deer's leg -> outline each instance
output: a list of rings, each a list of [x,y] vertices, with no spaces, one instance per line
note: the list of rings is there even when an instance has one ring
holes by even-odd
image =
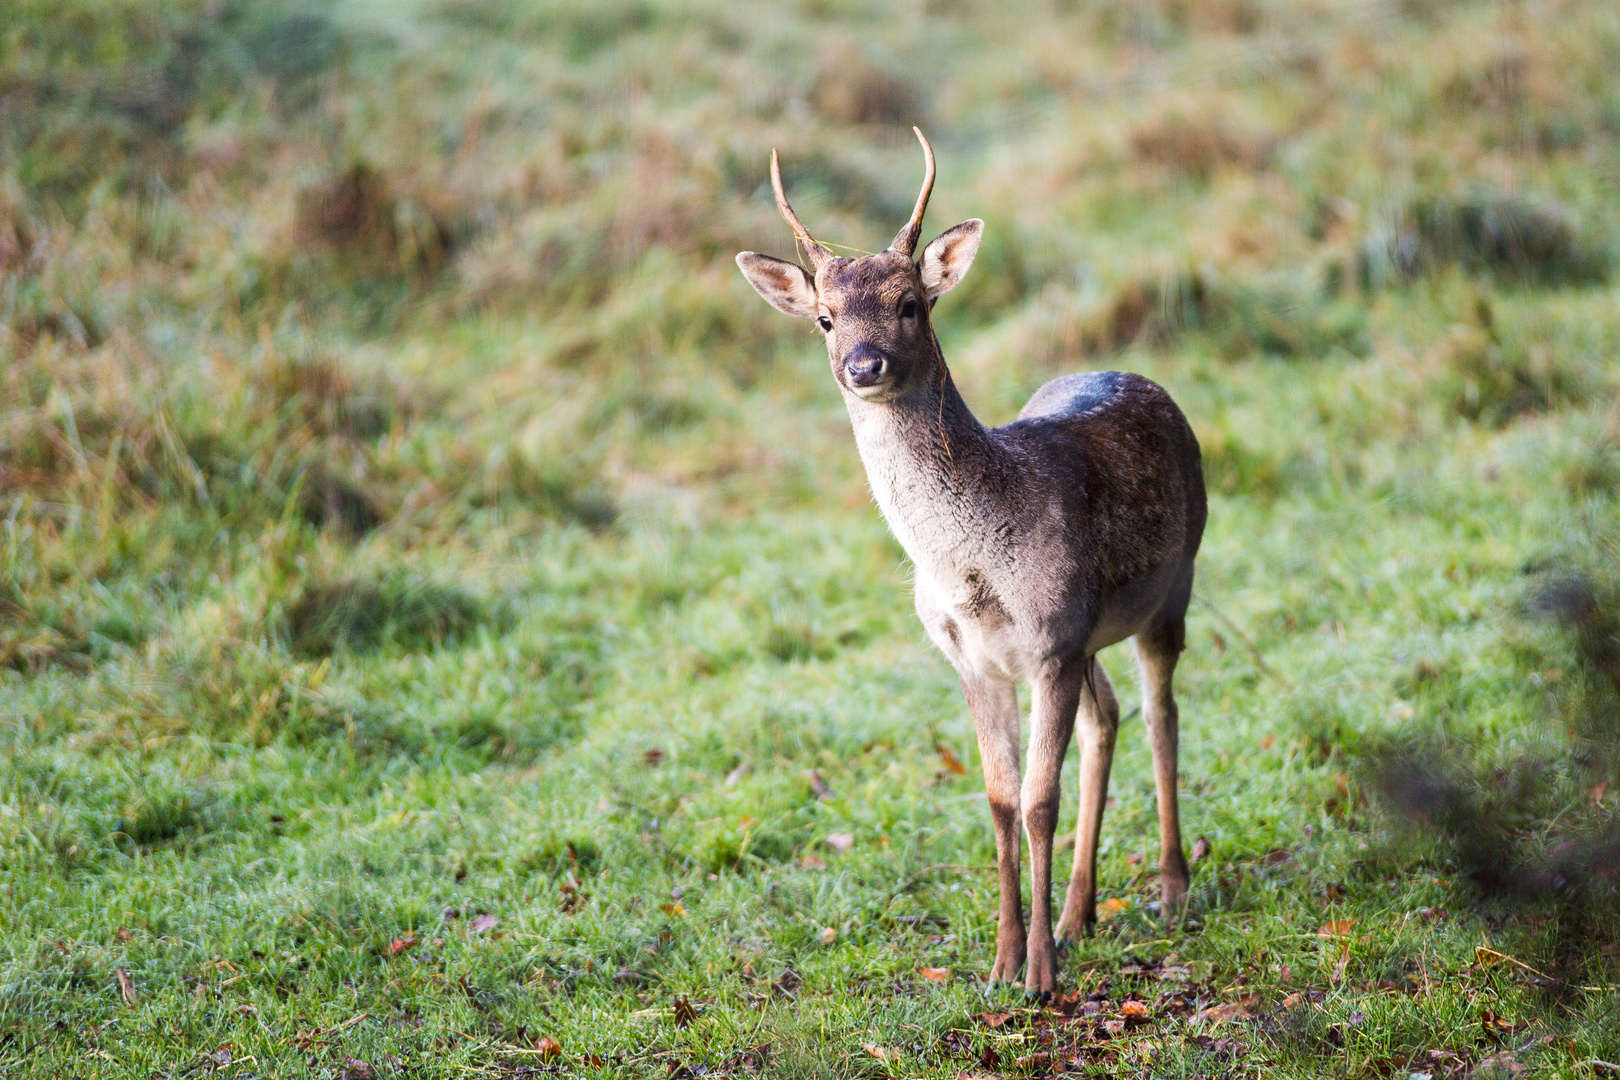
[[[1015,683],[976,675],[962,677],[963,688],[975,725],[989,805],[994,826],[999,880],[999,907],[996,956],[990,975],[990,981],[1015,982],[1026,958],[1026,936],[1021,903],[1020,867],[1021,853],[1019,826],[1020,808],[1019,721]]]
[[[1062,915],[1057,932],[1062,940],[1075,940],[1088,931],[1096,922],[1096,868],[1098,847],[1119,720],[1119,706],[1110,682],[1100,663],[1092,657],[1092,669],[1088,686],[1079,703],[1080,780],[1075,852]]]
[[[1160,830],[1161,848],[1159,876],[1164,917],[1171,918],[1178,912],[1188,891],[1189,873],[1183,850],[1178,805],[1177,772],[1179,721],[1172,685],[1174,669],[1185,642],[1185,618],[1180,616],[1136,636],[1135,643],[1142,679],[1144,716],[1152,753]]]
[[[1053,838],[1060,810],[1062,764],[1073,734],[1076,712],[1082,690],[1081,675],[1089,661],[1054,666],[1031,679],[1031,726],[1028,761],[1022,789],[1023,818],[1030,851],[1032,883],[1032,902],[1026,987],[1029,994],[1047,996],[1055,989],[1057,959],[1052,920],[1051,887],[1051,861]]]

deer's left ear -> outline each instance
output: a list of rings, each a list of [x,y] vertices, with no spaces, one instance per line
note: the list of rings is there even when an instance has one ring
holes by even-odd
[[[944,232],[927,246],[918,263],[921,279],[930,301],[955,287],[966,274],[976,255],[983,234],[984,222],[979,219],[969,219]]]

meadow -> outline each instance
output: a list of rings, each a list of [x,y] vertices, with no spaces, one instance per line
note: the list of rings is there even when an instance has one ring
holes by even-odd
[[[771,0],[7,0],[0,27],[0,1075],[23,1078],[693,1076],[1585,1077],[1620,1074],[1620,364],[1620,9],[1601,0]],[[1211,510],[1180,678],[1184,828],[1196,859],[1189,912],[1166,926],[1155,906],[1153,786],[1139,716],[1123,723],[1103,837],[1099,931],[1067,949],[1054,1002],[986,984],[995,938],[994,847],[970,720],[953,675],[913,617],[905,559],[873,507],[819,337],[761,303],[734,268],[735,251],[794,252],[769,190],[769,151],[779,148],[795,208],[821,240],[875,250],[905,221],[920,177],[914,122],[940,155],[925,240],[967,216],[988,222],[977,264],[934,316],[954,377],[983,421],[1005,423],[1044,380],[1079,369],[1140,371],[1172,392],[1201,438]],[[1128,714],[1137,702],[1128,648],[1103,654]],[[1073,826],[1075,755],[1069,755],[1062,834]]]

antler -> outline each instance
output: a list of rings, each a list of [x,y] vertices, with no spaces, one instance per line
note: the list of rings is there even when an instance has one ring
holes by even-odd
[[[925,159],[925,175],[920,193],[910,220],[896,236],[889,250],[911,257],[921,234],[922,222],[930,196],[935,177],[935,159],[930,145],[919,129],[914,126],[913,130],[922,146]]]
[[[819,270],[822,264],[834,256],[830,250],[812,238],[795,214],[786,198],[781,177],[778,154],[773,148],[771,163],[771,177],[777,206],[798,239],[804,245],[813,267]]]

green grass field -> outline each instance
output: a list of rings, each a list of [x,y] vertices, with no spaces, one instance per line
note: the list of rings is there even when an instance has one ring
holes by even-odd
[[[0,16],[0,1067],[5,1077],[1021,1076],[1580,1077],[1620,1073],[1620,571],[1620,82],[1620,11],[1600,0],[1140,0],[699,3],[694,0],[8,0]],[[1076,369],[1133,369],[1168,387],[1201,437],[1212,504],[1180,682],[1184,826],[1199,855],[1185,921],[1157,920],[1152,781],[1139,718],[1124,723],[1102,843],[1103,923],[1067,953],[1051,1007],[985,984],[995,938],[992,834],[966,705],[911,613],[907,565],[872,504],[818,336],[760,303],[731,263],[736,250],[792,251],[769,194],[769,150],[779,147],[796,208],[819,237],[856,249],[881,247],[906,216],[921,172],[911,123],[934,141],[941,171],[924,239],[971,215],[989,223],[977,265],[935,314],[947,359],[982,420],[1005,423],[1042,381]],[[1137,695],[1127,648],[1103,654],[1129,712]]]

